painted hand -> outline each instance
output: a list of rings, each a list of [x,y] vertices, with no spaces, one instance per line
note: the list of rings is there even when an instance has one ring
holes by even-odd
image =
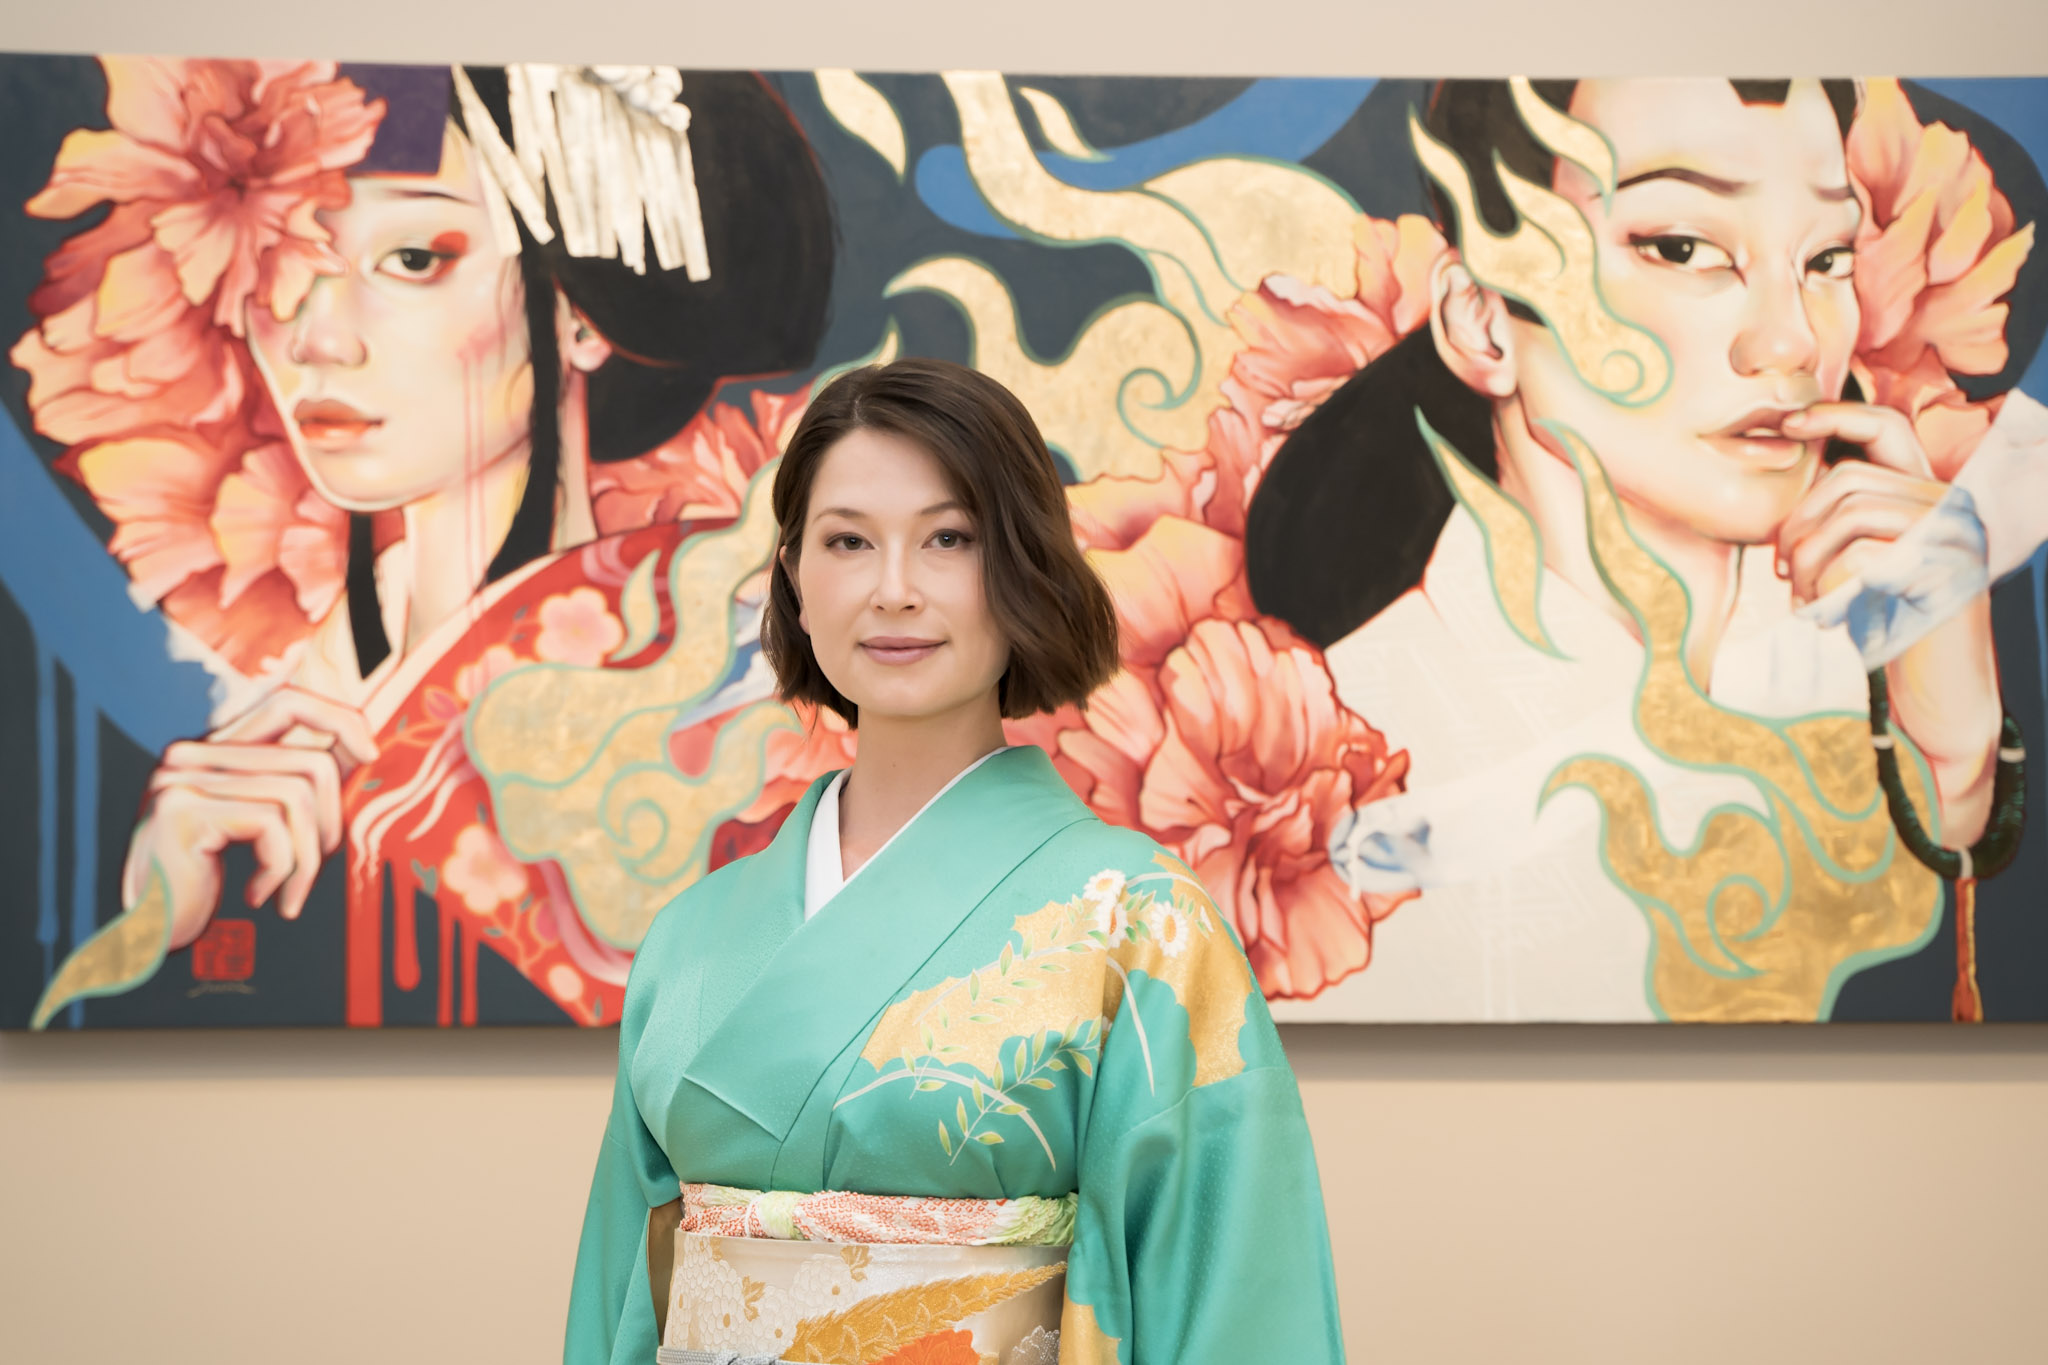
[[[1957,848],[1974,840],[1985,823],[2002,712],[1991,626],[1984,535],[1967,495],[1936,479],[1906,416],[1890,408],[1856,403],[1821,403],[1785,420],[1786,433],[1808,439],[1840,438],[1864,447],[1868,461],[1843,461],[1821,477],[1779,530],[1778,565],[1803,609],[1825,623],[1846,622],[1870,666],[1887,668],[1894,720],[1930,761],[1941,798],[1944,844]]]
[[[377,753],[368,725],[356,710],[288,686],[206,739],[172,744],[149,784],[154,806],[132,841],[124,881],[124,899],[131,905],[140,893],[152,865],[162,868],[171,902],[170,948],[182,947],[199,936],[216,911],[221,891],[221,853],[232,843],[252,844],[259,866],[245,893],[252,909],[277,893],[279,912],[288,920],[300,915],[323,858],[339,846],[342,836],[341,786],[348,772]]]

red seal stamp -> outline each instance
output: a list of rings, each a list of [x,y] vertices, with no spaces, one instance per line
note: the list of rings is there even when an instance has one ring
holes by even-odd
[[[192,972],[196,980],[212,982],[238,982],[247,980],[253,973],[255,964],[255,923],[249,919],[215,918],[192,946]]]

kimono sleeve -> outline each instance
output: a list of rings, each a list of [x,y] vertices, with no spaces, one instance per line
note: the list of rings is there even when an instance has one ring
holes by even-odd
[[[1341,1362],[1344,1357],[1324,1206],[1311,1140],[1295,1079],[1249,965],[1228,927],[1189,874],[1175,896],[1125,892],[1125,913],[1142,927],[1110,955],[1124,990],[1100,1051],[1079,1157],[1079,1205],[1063,1315],[1061,1360],[1079,1365],[1225,1365],[1248,1361]]]
[[[633,1092],[631,1069],[651,1002],[647,995],[660,972],[641,969],[657,954],[652,933],[636,959],[620,1026],[620,1059],[611,1109],[593,1178],[575,1266],[564,1348],[564,1365],[643,1365],[654,1360],[658,1346],[646,1254],[649,1212],[677,1197],[678,1182],[668,1157],[644,1123]]]

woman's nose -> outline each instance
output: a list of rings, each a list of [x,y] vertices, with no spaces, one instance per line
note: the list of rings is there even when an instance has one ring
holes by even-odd
[[[1806,305],[1806,298],[1798,282],[1770,277],[1752,286],[1747,314],[1733,344],[1730,357],[1734,370],[1746,376],[1773,374],[1807,374],[1816,367],[1819,346]]]
[[[348,298],[350,281],[345,277],[323,277],[315,281],[302,304],[291,334],[290,357],[295,364],[359,367],[367,360],[367,349],[359,328],[354,324]]]
[[[917,587],[910,551],[900,548],[885,549],[880,556],[880,572],[876,585],[874,601],[877,608],[887,611],[902,611],[915,609],[921,602],[921,595]]]

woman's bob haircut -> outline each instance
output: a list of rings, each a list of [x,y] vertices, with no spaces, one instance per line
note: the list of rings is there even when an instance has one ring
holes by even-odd
[[[824,456],[845,436],[862,429],[884,430],[913,442],[936,458],[979,533],[984,594],[991,616],[1009,646],[1010,661],[997,690],[1002,716],[1015,719],[1082,702],[1119,670],[1118,626],[1110,594],[1077,546],[1056,464],[1024,405],[1000,383],[970,368],[939,360],[914,358],[855,370],[838,377],[813,399],[782,457],[771,494],[780,537],[761,637],[783,699],[826,706],[857,726],[857,707],[828,681],[800,624],[795,578],[814,480]]]

